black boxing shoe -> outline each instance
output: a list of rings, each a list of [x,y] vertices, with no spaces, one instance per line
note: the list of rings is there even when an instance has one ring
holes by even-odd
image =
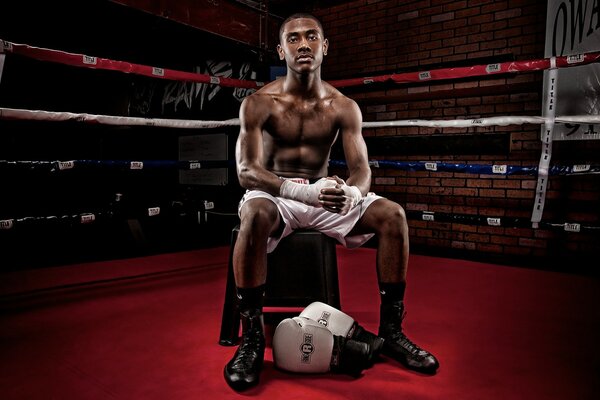
[[[391,304],[381,304],[380,317],[379,336],[384,339],[382,350],[382,354],[396,360],[409,369],[428,374],[434,374],[439,367],[439,363],[435,356],[421,348],[410,340],[402,331],[402,321],[405,315],[403,302],[399,301]]]
[[[248,310],[241,313],[242,331],[242,336],[240,344],[233,357],[227,364],[224,369],[224,376],[226,381],[231,388],[237,391],[242,391],[258,385],[263,363],[265,346],[264,328],[263,315],[261,311],[257,310]]]

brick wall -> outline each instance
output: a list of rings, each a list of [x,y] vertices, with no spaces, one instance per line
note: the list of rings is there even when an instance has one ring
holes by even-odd
[[[546,1],[526,0],[495,1],[489,0],[418,0],[410,1],[358,0],[316,10],[315,14],[322,20],[331,47],[322,69],[325,80],[382,75],[391,72],[417,71],[517,60],[539,59],[544,57]],[[409,220],[412,249],[427,251],[444,250],[479,257],[501,256],[506,262],[551,262],[559,268],[578,257],[600,251],[600,235],[588,231],[576,233],[554,228],[533,229],[529,223],[533,207],[537,177],[532,175],[508,176],[423,171],[415,172],[373,167],[373,190],[402,204],[408,212],[416,211],[515,218],[528,222],[521,226],[491,226],[469,223],[426,221],[416,218]],[[360,104],[365,121],[472,118],[506,115],[541,115],[543,72],[533,72],[483,79],[479,78],[423,84],[387,84],[341,89]],[[510,145],[506,152],[499,154],[462,155],[459,148],[451,154],[435,154],[422,145],[422,151],[409,154],[380,156],[370,151],[370,159],[382,160],[451,162],[461,164],[500,164],[537,167],[540,157],[540,125],[513,125],[504,127],[453,128],[380,128],[363,130],[365,138],[455,135],[483,135],[502,132],[510,137]],[[598,175],[579,176],[555,176],[550,178],[543,221],[560,223],[577,222],[586,226],[599,226],[600,182]],[[598,140],[573,143],[555,142],[552,165],[598,163]]]

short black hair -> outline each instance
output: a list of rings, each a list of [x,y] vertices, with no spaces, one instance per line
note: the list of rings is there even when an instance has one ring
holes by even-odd
[[[279,35],[280,42],[281,40],[285,25],[292,20],[304,18],[313,20],[317,23],[319,28],[323,34],[324,37],[324,32],[323,27],[319,19],[313,15],[308,13],[294,13],[285,19],[280,26]]]

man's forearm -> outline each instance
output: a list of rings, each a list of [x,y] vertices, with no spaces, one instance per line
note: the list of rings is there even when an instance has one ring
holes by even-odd
[[[238,167],[238,179],[241,186],[248,190],[260,190],[268,193],[274,196],[279,196],[280,188],[282,181],[278,176],[269,171],[262,169],[253,169],[242,167]]]
[[[356,186],[364,197],[370,190],[371,182],[371,172],[369,167],[369,171],[358,171],[350,174],[350,175],[346,181],[347,186]]]

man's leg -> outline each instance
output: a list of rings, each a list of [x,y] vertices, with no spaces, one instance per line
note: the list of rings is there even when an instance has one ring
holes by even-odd
[[[227,382],[234,390],[242,391],[258,384],[263,362],[265,345],[263,316],[262,312],[265,289],[267,265],[267,239],[279,228],[280,218],[276,205],[270,200],[263,198],[256,198],[248,201],[242,206],[240,228],[233,252],[233,266],[242,325],[242,336],[240,344],[233,357],[224,368],[224,375]]]
[[[437,359],[428,352],[419,347],[406,337],[402,330],[402,321],[404,317],[404,299],[409,253],[409,242],[408,227],[405,212],[400,205],[387,199],[379,199],[369,206],[353,230],[349,235],[370,232],[375,233],[378,240],[378,245],[376,262],[381,299],[379,335],[385,340],[382,353],[396,360],[411,369],[426,373],[435,373],[439,365]]]

